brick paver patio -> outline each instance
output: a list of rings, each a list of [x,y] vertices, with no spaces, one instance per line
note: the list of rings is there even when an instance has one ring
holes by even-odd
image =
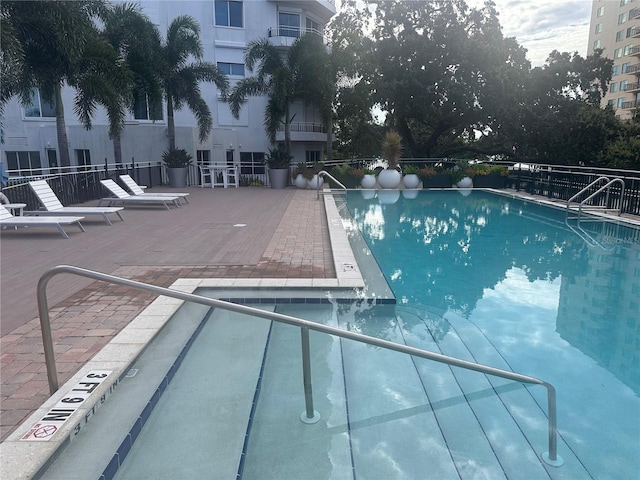
[[[52,266],[68,264],[165,287],[179,278],[335,278],[335,274],[323,204],[317,200],[315,191],[289,189],[275,190],[261,188],[209,189],[189,188],[191,203],[169,212],[158,208],[125,208],[125,222],[115,221],[112,227],[88,220],[84,222],[87,233],[69,231],[71,239],[65,240],[52,229],[2,231],[0,247],[1,262],[0,353],[1,399],[0,410],[0,435],[2,440],[46,399],[49,393],[36,301],[36,287],[39,277]],[[47,289],[57,366],[60,384],[67,380],[154,299],[154,295],[120,286],[60,274],[52,279]]]

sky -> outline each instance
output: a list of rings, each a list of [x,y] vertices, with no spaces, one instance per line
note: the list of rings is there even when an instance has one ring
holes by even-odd
[[[555,49],[562,52],[576,52],[582,56],[587,56],[589,28],[592,0],[494,0],[499,16],[500,23],[505,37],[515,37],[520,45],[527,49],[527,57],[534,67],[543,65],[549,53]],[[484,4],[484,0],[466,0],[469,6],[480,7]]]

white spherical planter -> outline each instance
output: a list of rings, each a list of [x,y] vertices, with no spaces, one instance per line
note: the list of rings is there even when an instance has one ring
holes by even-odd
[[[308,188],[311,189],[315,189],[322,188],[324,181],[325,180],[316,174],[311,178],[313,179],[308,180]]]
[[[473,186],[473,182],[471,178],[469,177],[465,177],[455,185],[459,188],[472,188]]]
[[[408,174],[403,177],[402,181],[404,185],[405,188],[410,189],[417,189],[420,183],[420,179],[417,174]]]
[[[363,189],[371,189],[375,188],[376,184],[376,179],[374,175],[370,174],[365,174],[362,178],[360,184]]]
[[[419,190],[417,189],[403,189],[402,192],[403,197],[409,199],[415,199],[418,195]]]
[[[378,191],[378,199],[380,204],[393,204],[397,202],[400,197],[400,190],[396,189],[386,189]]]
[[[298,174],[294,180],[294,183],[297,188],[307,188],[307,184],[308,184],[307,180],[302,174]]]
[[[378,182],[381,188],[386,189],[393,189],[397,188],[400,184],[402,180],[401,174],[397,170],[391,169],[386,169],[381,171],[378,175]]]
[[[371,199],[375,197],[376,195],[376,190],[374,189],[361,189],[361,194],[364,199]]]

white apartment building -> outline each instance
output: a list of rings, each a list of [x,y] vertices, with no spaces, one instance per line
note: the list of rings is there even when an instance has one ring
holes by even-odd
[[[603,106],[610,104],[616,111],[616,115],[621,119],[630,119],[633,111],[640,106],[640,0],[593,0],[591,16],[588,53],[592,54],[596,48],[604,49],[604,55],[614,61],[614,65],[609,90],[602,101]]]
[[[231,85],[242,77],[253,75],[244,65],[244,49],[251,40],[267,37],[274,45],[287,49],[301,33],[311,32],[321,35],[326,24],[336,12],[333,0],[141,0],[139,5],[164,36],[171,21],[179,15],[190,15],[199,22],[201,30],[200,38],[204,49],[204,60],[215,63],[228,76]],[[176,146],[188,150],[199,163],[218,164],[234,163],[242,166],[241,174],[250,176],[254,167],[257,172],[264,171],[262,163],[265,154],[271,146],[263,125],[266,97],[250,97],[242,109],[239,119],[234,118],[214,84],[202,83],[200,92],[211,110],[214,122],[213,130],[204,142],[199,142],[195,116],[186,108],[175,112]],[[21,105],[16,97],[5,105],[2,120],[2,160],[13,176],[33,168],[45,171],[52,167],[68,167],[59,164],[55,114],[51,105],[37,93],[32,105]],[[121,137],[123,163],[160,161],[162,152],[168,147],[166,111],[151,110],[143,98],[129,117]],[[108,135],[108,123],[105,111],[101,108],[94,117],[92,130],[86,131],[76,117],[73,108],[74,90],[67,87],[63,91],[66,126],[72,167],[76,165],[102,165],[114,162],[113,144]],[[316,110],[301,103],[293,105],[294,119],[291,128],[293,162],[321,160],[325,152],[327,136]],[[277,141],[285,140],[283,131],[276,136]]]

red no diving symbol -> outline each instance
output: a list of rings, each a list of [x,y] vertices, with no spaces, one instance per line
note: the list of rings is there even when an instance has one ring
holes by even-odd
[[[41,427],[40,427],[33,432],[33,436],[36,438],[44,438],[48,437],[52,435],[56,432],[57,428],[55,425],[45,425]]]

